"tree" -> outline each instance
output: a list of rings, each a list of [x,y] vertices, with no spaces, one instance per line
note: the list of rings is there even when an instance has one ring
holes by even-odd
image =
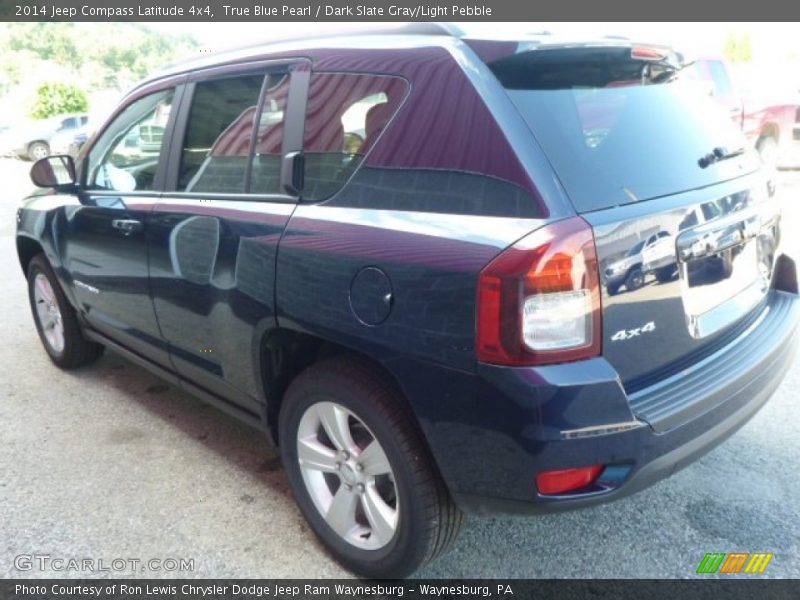
[[[56,115],[67,113],[88,111],[89,105],[87,96],[83,90],[71,84],[57,83],[45,83],[38,88],[35,102],[30,114],[34,119],[44,119]]]
[[[79,70],[83,62],[83,56],[76,42],[78,38],[71,24],[31,23],[33,24],[15,24],[11,27],[7,45],[11,52],[27,51],[42,60],[50,60],[58,64]]]
[[[120,91],[128,88],[163,64],[193,53],[200,44],[190,35],[162,33],[142,24],[132,23],[0,23],[0,70],[12,84],[21,84],[34,78],[44,67],[56,65],[64,71],[64,81],[79,81],[86,91],[98,89],[114,89]],[[58,77],[48,76],[43,81],[56,81]]]

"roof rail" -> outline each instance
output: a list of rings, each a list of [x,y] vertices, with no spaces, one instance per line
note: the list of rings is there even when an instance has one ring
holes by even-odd
[[[314,38],[333,38],[370,35],[411,35],[460,37],[464,35],[464,31],[458,26],[451,23],[429,22],[412,22],[399,24],[388,23],[349,29],[322,29],[296,34],[276,37],[266,40],[238,46],[233,46],[211,53],[211,55],[222,54],[235,51],[244,51],[261,47],[275,43],[280,43],[306,40]],[[174,68],[196,61],[197,57],[189,57],[170,62],[161,66],[159,70],[165,70]]]

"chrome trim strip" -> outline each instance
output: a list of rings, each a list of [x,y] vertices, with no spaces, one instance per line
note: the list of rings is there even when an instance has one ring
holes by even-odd
[[[564,430],[560,432],[562,439],[572,439],[598,436],[618,433],[631,430],[645,426],[645,423],[640,421],[629,421],[620,423],[608,424],[593,426],[570,430]]]

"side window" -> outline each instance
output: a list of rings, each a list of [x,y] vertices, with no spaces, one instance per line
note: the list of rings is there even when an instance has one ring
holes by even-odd
[[[310,81],[304,137],[305,172],[303,194],[304,199],[311,201],[323,200],[338,192],[350,177],[398,109],[408,88],[405,80],[397,77],[362,74],[314,73]]]
[[[703,214],[705,220],[708,221],[712,220],[720,216],[721,212],[719,208],[716,204],[709,202],[701,204],[701,207]]]
[[[163,135],[172,105],[174,90],[170,89],[151,94],[135,101],[126,107],[103,133],[91,149],[88,158],[88,172],[87,183],[90,189],[114,190],[123,192],[152,190],[154,178],[162,151]]]
[[[714,83],[714,92],[716,96],[724,97],[732,94],[732,85],[727,70],[721,61],[713,60],[708,62],[709,70]]]
[[[182,149],[178,185],[178,191],[202,193],[246,193],[245,179],[259,97],[264,81],[264,75],[249,75],[204,81],[196,84]]]

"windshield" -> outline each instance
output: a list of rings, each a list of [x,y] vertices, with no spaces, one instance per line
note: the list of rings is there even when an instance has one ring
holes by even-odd
[[[656,54],[643,59],[632,58],[632,47],[544,47],[506,57],[489,65],[505,88],[548,157],[578,211],[583,212],[645,200],[706,186],[750,172],[758,167],[757,159],[750,153],[707,164],[700,160],[717,151],[720,155],[738,151],[746,145],[742,135],[703,88],[683,77],[682,66]]]
[[[646,240],[642,240],[630,249],[626,254],[626,256],[634,256],[640,253],[644,245]]]

